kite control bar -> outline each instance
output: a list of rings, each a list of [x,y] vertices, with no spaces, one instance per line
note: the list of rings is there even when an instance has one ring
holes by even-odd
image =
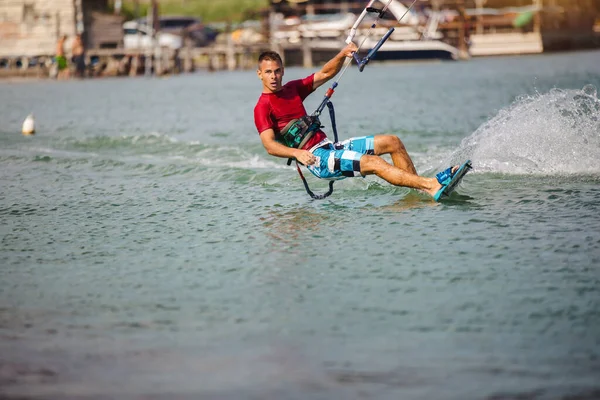
[[[369,2],[352,27],[346,41],[347,45],[354,39],[358,28],[363,19],[370,13],[377,13],[377,18],[371,26],[367,34],[358,48],[360,49],[370,34],[373,28],[375,28],[378,22],[385,14],[392,0],[388,1],[386,5],[381,9],[376,8],[372,6],[375,0],[370,0]],[[353,57],[356,62],[360,72],[362,72],[371,59],[373,59],[378,51],[395,30],[392,26],[388,31],[369,52],[362,60],[355,52]],[[418,0],[414,0],[405,12],[398,20],[399,23],[411,9]]]
[[[356,55],[370,34],[373,28],[375,28],[378,22],[384,15],[392,1],[390,0],[387,3],[382,9],[379,9],[372,7],[375,0],[370,0],[367,5],[359,16],[350,30],[349,35],[345,41],[348,45],[352,42],[363,19],[370,13],[377,13],[378,17],[371,26],[368,33],[358,47],[353,56],[354,60],[356,61],[361,72],[383,44],[390,36],[394,30],[392,27],[369,52],[365,58],[361,59]],[[341,78],[344,74],[347,68],[351,63],[353,59],[347,59],[342,70],[332,85],[327,91],[320,105],[312,115],[319,116],[330,100]]]
[[[358,66],[360,72],[362,72],[371,59],[374,58],[377,52],[394,31],[395,30],[392,26],[388,31],[379,41],[369,52],[364,58],[360,59],[355,52],[353,56]]]

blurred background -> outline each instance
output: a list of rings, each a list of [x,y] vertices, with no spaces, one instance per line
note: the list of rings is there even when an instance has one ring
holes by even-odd
[[[339,49],[350,28],[367,1],[326,0],[3,0],[0,4],[0,77],[28,76],[57,78],[62,70],[81,77],[108,75],[169,74],[187,72],[200,68],[216,70],[252,68],[257,53],[266,49],[275,49],[283,55],[287,64],[309,66],[321,64]],[[389,7],[385,16],[365,42],[362,50],[368,50],[392,26],[397,29],[378,55],[378,61],[423,59],[467,60],[472,57],[550,52],[600,47],[600,0],[419,0],[411,7],[412,1],[403,0],[375,1],[375,7]],[[372,20],[366,18],[357,38],[357,43],[365,39]],[[67,65],[56,60],[63,56]]]

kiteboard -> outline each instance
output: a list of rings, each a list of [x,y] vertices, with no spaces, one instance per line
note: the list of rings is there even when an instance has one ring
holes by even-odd
[[[451,194],[462,179],[472,168],[471,159],[464,162],[453,175],[450,168],[437,174],[436,177],[441,184],[442,184],[442,188],[434,195],[434,200],[438,202]]]

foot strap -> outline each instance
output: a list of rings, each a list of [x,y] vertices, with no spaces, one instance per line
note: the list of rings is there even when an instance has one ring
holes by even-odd
[[[449,168],[436,174],[436,178],[439,183],[443,186],[445,186],[450,183],[451,180],[454,175],[452,172],[452,167],[449,167]]]

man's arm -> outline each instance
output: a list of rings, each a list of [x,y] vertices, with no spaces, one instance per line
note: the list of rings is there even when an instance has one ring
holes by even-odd
[[[320,71],[314,74],[313,90],[315,90],[329,80],[335,76],[341,69],[347,57],[352,57],[353,53],[357,51],[357,47],[354,43],[350,43],[341,50],[336,56],[326,63]]]
[[[293,158],[305,165],[312,165],[316,160],[313,154],[306,150],[297,149],[288,147],[276,141],[275,134],[273,129],[268,129],[260,133],[260,137],[264,147],[268,154],[278,157],[285,158]]]

